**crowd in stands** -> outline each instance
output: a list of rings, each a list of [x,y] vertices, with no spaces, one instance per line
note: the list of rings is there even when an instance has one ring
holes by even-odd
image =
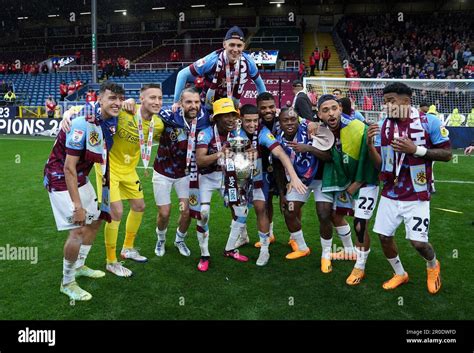
[[[120,56],[115,60],[110,59],[112,58],[102,59],[98,66],[101,71],[102,69],[102,74],[100,78],[101,80],[105,79],[109,79],[111,77],[121,77],[125,76],[125,77],[129,76],[129,69],[127,64],[127,60],[124,56]]]
[[[474,23],[470,14],[451,13],[439,15],[418,15],[406,16],[402,22],[396,15],[361,16],[344,16],[337,26],[337,32],[349,56],[350,65],[346,70],[346,77],[377,78],[457,79],[474,79],[474,55],[471,49],[473,43]]]
[[[84,84],[81,80],[77,78],[76,80],[71,80],[68,85],[64,80],[60,83],[59,88],[60,96],[62,97],[59,99],[63,102],[65,98],[70,95],[73,94],[84,86]]]
[[[25,74],[36,75],[40,73],[48,73],[49,71],[47,65],[43,64],[40,66],[37,61],[34,61],[30,63],[21,63],[21,61],[19,66],[16,62],[0,62],[0,74]]]

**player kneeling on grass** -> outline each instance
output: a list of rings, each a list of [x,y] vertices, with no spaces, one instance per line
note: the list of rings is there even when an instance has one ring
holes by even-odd
[[[370,156],[376,166],[380,171],[380,178],[383,182],[382,194],[376,216],[374,230],[379,235],[384,253],[395,272],[394,277],[383,284],[383,289],[390,290],[408,282],[409,278],[402,265],[394,239],[395,232],[399,225],[404,221],[406,232],[406,237],[427,263],[427,285],[429,293],[434,294],[441,289],[440,265],[432,246],[428,241],[428,231],[430,223],[431,170],[433,161],[450,161],[452,154],[448,132],[441,124],[440,120],[433,115],[420,113],[411,104],[412,89],[402,83],[393,83],[384,88],[383,94],[387,117],[378,123],[370,126],[367,136]]]
[[[135,105],[134,101],[126,103],[118,115],[117,132],[113,137],[114,147],[110,152],[110,203],[112,221],[105,226],[104,233],[107,263],[106,270],[120,277],[130,277],[134,273],[117,261],[116,248],[119,228],[123,214],[123,207],[122,200],[129,200],[130,209],[126,222],[124,243],[120,254],[123,259],[130,259],[140,263],[147,262],[147,258],[141,255],[134,246],[136,236],[140,227],[145,208],[144,196],[140,179],[136,171],[137,166],[141,157],[145,170],[148,166],[151,153],[153,140],[158,141],[163,130],[163,123],[157,115],[162,106],[162,92],[160,86],[155,84],[146,84],[141,88],[140,95],[141,105]],[[102,173],[100,167],[96,164],[97,183],[99,198],[102,192],[101,183]],[[69,114],[64,114],[63,127],[68,128]]]
[[[280,206],[285,218],[285,221],[291,234],[289,244],[293,250],[285,257],[291,260],[310,255],[310,250],[305,241],[301,225],[302,217],[301,209],[310,196],[312,190],[316,191],[319,180],[316,179],[317,175],[321,175],[321,160],[330,161],[330,156],[329,152],[322,151],[313,146],[313,141],[312,137],[308,132],[308,126],[311,122],[307,120],[299,121],[297,114],[293,108],[283,108],[280,113],[279,118],[281,132],[278,136],[278,139],[286,153],[289,157],[298,176],[308,188],[303,195],[285,187],[288,181],[285,171],[276,159],[274,161],[274,167],[273,171],[278,185],[278,189],[281,190],[280,201]],[[315,191],[315,202],[320,202],[318,195]]]
[[[378,173],[368,154],[366,139],[368,126],[353,116],[346,115],[342,111],[342,106],[333,95],[322,95],[318,101],[318,115],[334,134],[336,142],[331,149],[331,162],[325,164],[322,185],[323,193],[333,195],[333,208],[332,221],[344,245],[344,251],[330,255],[332,259],[352,259],[351,254],[356,253],[356,262],[354,268],[345,282],[349,285],[358,285],[365,276],[365,268],[370,250],[370,239],[366,224],[373,214],[378,196]],[[345,215],[354,216],[354,229],[356,233],[356,246],[353,247],[350,227],[344,219]],[[331,247],[332,241],[332,236],[328,239],[322,239],[323,249],[322,263],[327,262],[325,258]],[[323,273],[328,266],[322,266]]]
[[[98,103],[100,107],[100,114],[97,109],[75,119],[67,135],[63,130],[59,133],[45,167],[44,176],[44,183],[49,193],[52,208],[58,230],[69,230],[69,236],[64,246],[63,275],[60,291],[74,300],[82,301],[91,299],[92,295],[78,286],[75,280],[76,277],[84,276],[94,278],[104,277],[105,273],[101,271],[93,270],[84,265],[86,259],[101,223],[101,219],[105,219],[110,222],[110,213],[108,189],[110,184],[109,173],[109,152],[113,143],[112,135],[116,129],[117,118],[123,99],[124,91],[122,87],[112,83],[103,83],[100,88]],[[94,163],[100,163],[105,176],[102,180],[104,189],[100,211],[98,206],[96,194],[88,178],[89,173]]]

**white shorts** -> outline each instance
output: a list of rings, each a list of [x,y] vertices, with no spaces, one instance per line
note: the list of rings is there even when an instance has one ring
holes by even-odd
[[[212,198],[212,194],[214,190],[219,190],[222,197],[223,190],[222,189],[222,171],[217,171],[209,174],[199,175],[199,186],[200,200],[201,204],[204,203],[210,203]]]
[[[375,209],[378,197],[379,187],[375,185],[370,185],[372,186],[368,186],[362,187],[359,191],[359,197],[354,203],[354,217],[367,220],[371,218]]]
[[[253,200],[256,201],[262,201],[266,202],[266,199],[262,188],[257,188],[259,189],[253,189]]]
[[[152,179],[155,202],[157,206],[170,205],[171,203],[171,191],[174,186],[175,190],[179,199],[189,199],[189,175],[187,176],[175,179],[165,176],[153,170],[153,177]]]
[[[394,236],[396,230],[401,223],[404,222],[406,231],[406,239],[422,242],[428,242],[428,236],[430,217],[430,201],[399,201],[390,199],[386,197],[382,196],[379,203],[374,226],[374,232],[386,236]]]
[[[57,191],[49,192],[49,196],[56,224],[58,231],[80,228],[81,226],[73,223],[73,214],[74,206],[69,194],[69,191]],[[82,206],[86,211],[86,224],[90,224],[94,221],[99,219],[100,213],[98,205],[96,193],[90,181],[89,181],[78,189]]]
[[[317,202],[323,202],[334,203],[334,197],[333,193],[326,193],[322,192],[322,180],[313,180],[309,186],[305,194],[300,194],[293,188],[286,196],[287,201],[292,201],[307,202],[312,191],[314,194],[314,200]]]

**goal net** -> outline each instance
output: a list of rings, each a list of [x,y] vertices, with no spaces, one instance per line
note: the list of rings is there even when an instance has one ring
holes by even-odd
[[[467,126],[474,127],[474,80],[444,80],[414,79],[375,79],[353,78],[338,78],[304,77],[304,86],[308,92],[313,91],[319,96],[323,94],[332,94],[334,89],[342,90],[342,96],[350,98],[354,108],[362,113],[368,122],[374,122],[380,119],[383,105],[383,88],[387,85],[394,82],[402,82],[406,84],[413,90],[412,105],[417,108],[422,103],[435,106],[437,115],[445,125],[451,126],[454,121],[461,122],[460,126]],[[457,119],[452,119],[455,113]]]

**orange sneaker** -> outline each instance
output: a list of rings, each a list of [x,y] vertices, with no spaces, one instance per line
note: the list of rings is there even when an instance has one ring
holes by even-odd
[[[290,239],[288,242],[288,243],[292,249],[293,253],[294,252],[298,251],[298,247],[297,243],[294,239]]]
[[[323,258],[321,258],[321,271],[324,273],[328,273],[332,272],[332,269],[331,260]]]
[[[274,235],[273,235],[269,237],[269,243],[271,244],[275,242],[276,240]],[[261,246],[261,242],[259,241],[260,242],[257,242],[253,245],[257,248],[260,248]]]
[[[335,253],[331,253],[330,255],[330,259],[333,260],[345,260],[356,261],[357,259],[357,253],[356,255],[355,251],[349,252],[344,251],[346,250],[342,250]]]
[[[383,283],[383,288],[386,290],[392,290],[403,284],[407,283],[409,281],[409,277],[407,272],[406,271],[404,275],[400,275],[394,274],[394,276],[389,280]]]
[[[435,294],[440,290],[442,283],[441,284],[440,267],[440,263],[437,259],[437,262],[436,267],[432,268],[427,268],[427,285],[429,293],[434,294]]]
[[[292,260],[296,259],[310,255],[310,250],[308,247],[308,249],[303,251],[297,250],[290,253],[286,255],[286,259]]]
[[[365,276],[365,271],[361,269],[355,268],[354,268],[349,276],[346,280],[346,284],[353,286],[360,284],[360,283]]]

